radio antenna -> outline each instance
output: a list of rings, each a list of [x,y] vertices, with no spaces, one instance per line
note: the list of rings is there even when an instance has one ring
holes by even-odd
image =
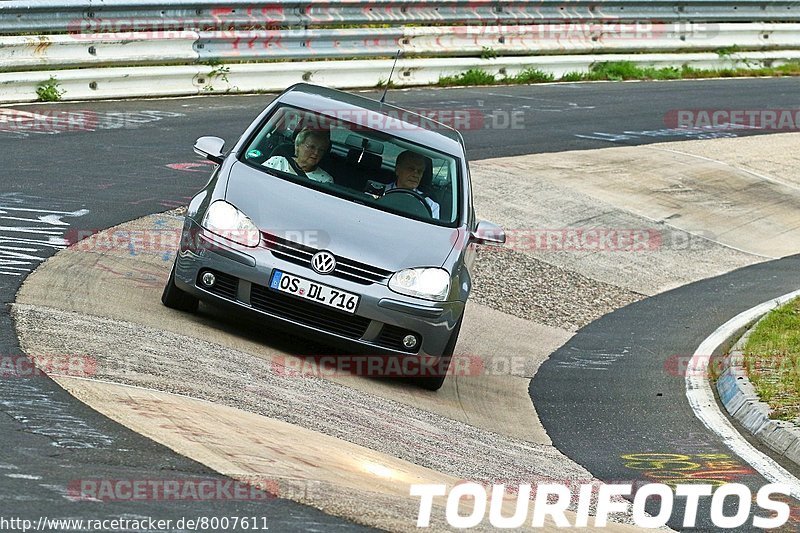
[[[401,49],[398,49],[389,77],[386,83],[386,86],[379,103],[383,104],[390,85],[393,73],[397,62],[399,58],[401,53]]]

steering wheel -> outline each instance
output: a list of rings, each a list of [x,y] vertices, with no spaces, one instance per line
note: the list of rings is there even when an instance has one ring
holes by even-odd
[[[424,207],[428,215],[433,218],[432,210],[430,206],[427,202],[425,196],[418,192],[412,189],[409,189],[396,187],[385,192],[383,196],[386,197],[393,194],[407,194],[413,197],[419,201]]]

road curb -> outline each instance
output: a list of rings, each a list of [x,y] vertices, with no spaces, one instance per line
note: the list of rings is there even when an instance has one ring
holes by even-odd
[[[754,386],[749,379],[743,364],[744,357],[743,350],[749,336],[755,327],[768,313],[766,313],[747,330],[734,345],[729,353],[722,358],[722,372],[716,383],[716,388],[721,401],[729,415],[735,419],[761,442],[770,449],[800,466],[800,427],[790,422],[770,419],[769,415],[771,410],[768,404],[760,400]]]
[[[719,406],[714,393],[714,387],[708,378],[709,356],[729,352],[729,348],[739,339],[746,330],[773,309],[800,295],[800,290],[796,290],[769,300],[743,311],[720,326],[703,341],[694,352],[685,381],[687,398],[694,413],[709,430],[717,435],[730,450],[771,483],[784,484],[793,498],[800,498],[800,480],[770,457],[750,443]],[[721,396],[731,408],[738,407],[737,412],[742,411],[740,417],[745,418],[748,425],[761,427],[765,424],[758,425],[760,418],[750,407],[744,408],[751,401],[743,391],[740,396],[736,382],[741,381],[734,371],[728,371],[730,376],[722,380]],[[767,434],[773,433],[774,428],[764,428]]]

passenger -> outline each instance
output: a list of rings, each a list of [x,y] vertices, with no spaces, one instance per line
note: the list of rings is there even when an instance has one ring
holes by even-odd
[[[303,174],[311,180],[322,183],[333,183],[334,181],[331,175],[317,166],[330,147],[329,131],[325,130],[302,129],[295,138],[295,157],[290,161],[284,156],[276,155],[269,158],[263,165],[269,168],[296,175]]]
[[[396,180],[386,186],[385,190],[388,191],[397,188],[411,189],[423,196],[431,210],[433,218],[438,219],[440,212],[440,205],[423,192],[417,189],[424,173],[426,164],[424,156],[409,150],[406,150],[398,155],[396,160],[395,169]]]

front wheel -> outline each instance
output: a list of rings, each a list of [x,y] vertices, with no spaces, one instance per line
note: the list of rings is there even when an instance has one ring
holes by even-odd
[[[175,283],[175,274],[176,264],[173,264],[170,274],[162,294],[161,301],[167,307],[178,310],[188,312],[195,312],[198,308],[198,299],[178,288]]]
[[[463,313],[457,323],[450,337],[439,362],[436,366],[435,374],[431,376],[418,377],[416,381],[419,386],[427,390],[436,391],[441,388],[445,380],[458,339],[463,318]]]

